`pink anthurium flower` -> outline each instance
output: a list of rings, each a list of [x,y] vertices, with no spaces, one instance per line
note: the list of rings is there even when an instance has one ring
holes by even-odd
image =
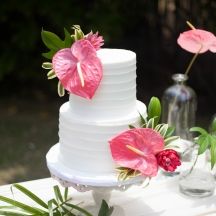
[[[196,52],[203,53],[207,51],[216,52],[216,37],[210,32],[204,30],[198,29],[191,29],[193,30],[186,31],[180,34],[180,35],[177,41],[180,46],[187,51],[193,53],[198,53]]]
[[[100,60],[97,56],[95,48],[91,44],[88,40],[82,39],[73,43],[72,48],[65,48],[58,51],[54,56],[52,60],[53,68],[58,78],[65,89],[71,93],[72,93],[85,98],[90,99],[94,96],[95,92],[99,85],[102,78],[102,65]]]
[[[152,129],[148,128],[134,128],[136,129],[131,129],[124,132],[116,136],[116,137],[109,141],[110,145],[111,153],[114,160],[118,165],[136,170],[140,171],[142,175],[151,177],[156,176],[158,169],[158,165],[157,161],[156,154],[164,149],[164,140],[162,136],[157,132]]]

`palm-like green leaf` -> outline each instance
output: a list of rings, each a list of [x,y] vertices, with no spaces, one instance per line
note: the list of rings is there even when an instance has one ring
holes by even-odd
[[[33,193],[21,185],[19,184],[13,184],[13,188],[14,187],[26,195],[31,199],[37,203],[38,204],[46,209],[48,208],[48,205],[41,199]]]
[[[53,202],[54,201],[50,200],[49,199],[48,204],[49,216],[53,216]]]
[[[35,214],[40,215],[44,213],[46,213],[46,211],[36,208],[30,206],[14,200],[0,195],[0,201],[2,201],[6,203],[10,204],[17,207],[18,208],[22,209],[26,212]]]
[[[68,199],[68,191],[69,191],[67,186],[64,191],[64,201]]]
[[[65,203],[65,205],[72,208],[77,210],[82,213],[86,216],[93,216],[93,215],[89,213],[89,212],[82,208],[76,205],[69,203]]]
[[[32,200],[46,209],[46,211],[33,207],[29,206],[25,204],[6,197],[0,196],[0,200],[11,205],[9,206],[0,206],[0,215],[11,216],[76,216],[78,215],[72,212],[73,211],[78,212],[82,214],[84,216],[93,216],[93,215],[84,209],[80,207],[68,202],[72,199],[68,199],[68,188],[66,188],[64,192],[64,196],[62,195],[60,190],[58,186],[53,187],[56,198],[57,199],[52,199],[48,201],[48,204],[47,204],[37,196],[30,191],[24,187],[18,184],[14,184],[13,186],[26,195]],[[102,216],[108,216],[112,214],[113,208],[112,207],[107,208],[108,204],[102,203],[101,208],[103,211],[104,215]],[[100,212],[100,216],[102,215]]]
[[[0,215],[7,216],[30,216],[30,214],[27,214],[23,212],[17,212],[4,210],[0,210]]]
[[[60,202],[64,202],[64,201],[59,188],[58,185],[55,185],[54,187],[54,191],[56,199],[58,203]]]

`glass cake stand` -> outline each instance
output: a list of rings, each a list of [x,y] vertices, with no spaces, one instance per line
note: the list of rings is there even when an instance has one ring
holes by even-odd
[[[98,175],[81,172],[77,170],[73,170],[65,166],[59,159],[59,148],[60,144],[59,143],[50,148],[46,156],[47,165],[52,177],[58,181],[63,187],[74,187],[77,191],[81,192],[92,191],[92,195],[95,202],[95,211],[97,211],[101,204],[102,200],[106,200],[108,203],[111,196],[112,190],[117,190],[124,191],[133,185],[143,185],[147,179],[141,176],[129,179],[129,180],[122,181],[118,181],[116,173],[113,173],[105,175]]]

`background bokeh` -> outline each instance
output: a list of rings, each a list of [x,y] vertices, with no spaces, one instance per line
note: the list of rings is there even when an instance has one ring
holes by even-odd
[[[66,0],[62,1],[40,0],[9,0],[1,2],[0,15],[0,103],[0,184],[15,182],[45,177],[49,176],[45,161],[45,155],[49,148],[58,141],[58,111],[61,104],[68,100],[67,96],[59,98],[56,91],[57,81],[47,81],[46,72],[40,67],[43,60],[41,53],[47,51],[41,41],[41,29],[49,30],[63,37],[63,27],[70,29],[73,24],[79,24],[86,34],[91,30],[98,31],[104,36],[105,42],[104,47],[129,49],[137,53],[137,98],[146,104],[151,96],[161,97],[164,90],[172,83],[171,75],[175,73],[183,73],[193,55],[181,49],[176,42],[180,33],[189,29],[185,20],[189,20],[195,27],[205,29],[216,34],[216,1],[208,0],[160,0],[156,1],[150,0],[138,0],[134,1],[128,0],[121,1],[103,0]],[[188,83],[196,92],[198,97],[197,125],[208,126],[211,117],[216,111],[216,102],[215,98],[216,86],[216,54],[208,52],[199,56],[192,68]]]

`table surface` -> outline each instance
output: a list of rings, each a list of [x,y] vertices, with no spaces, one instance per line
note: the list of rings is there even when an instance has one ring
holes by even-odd
[[[153,180],[147,187],[139,186],[133,186],[127,190],[122,192],[120,191],[112,191],[110,199],[108,204],[114,206],[114,211],[112,216],[178,216],[216,216],[216,192],[213,196],[204,198],[193,198],[185,196],[179,192],[178,185],[178,177],[168,177],[165,179]],[[45,200],[51,199],[54,195],[52,186],[58,184],[56,181],[50,178],[47,178],[20,183]],[[87,208],[94,206],[94,202],[91,191],[82,193],[70,188],[70,194],[73,198],[73,203],[83,202],[82,207]],[[10,185],[0,186],[0,195],[9,197],[13,197],[10,189]],[[30,204],[29,199],[18,191],[14,190],[14,198]]]

